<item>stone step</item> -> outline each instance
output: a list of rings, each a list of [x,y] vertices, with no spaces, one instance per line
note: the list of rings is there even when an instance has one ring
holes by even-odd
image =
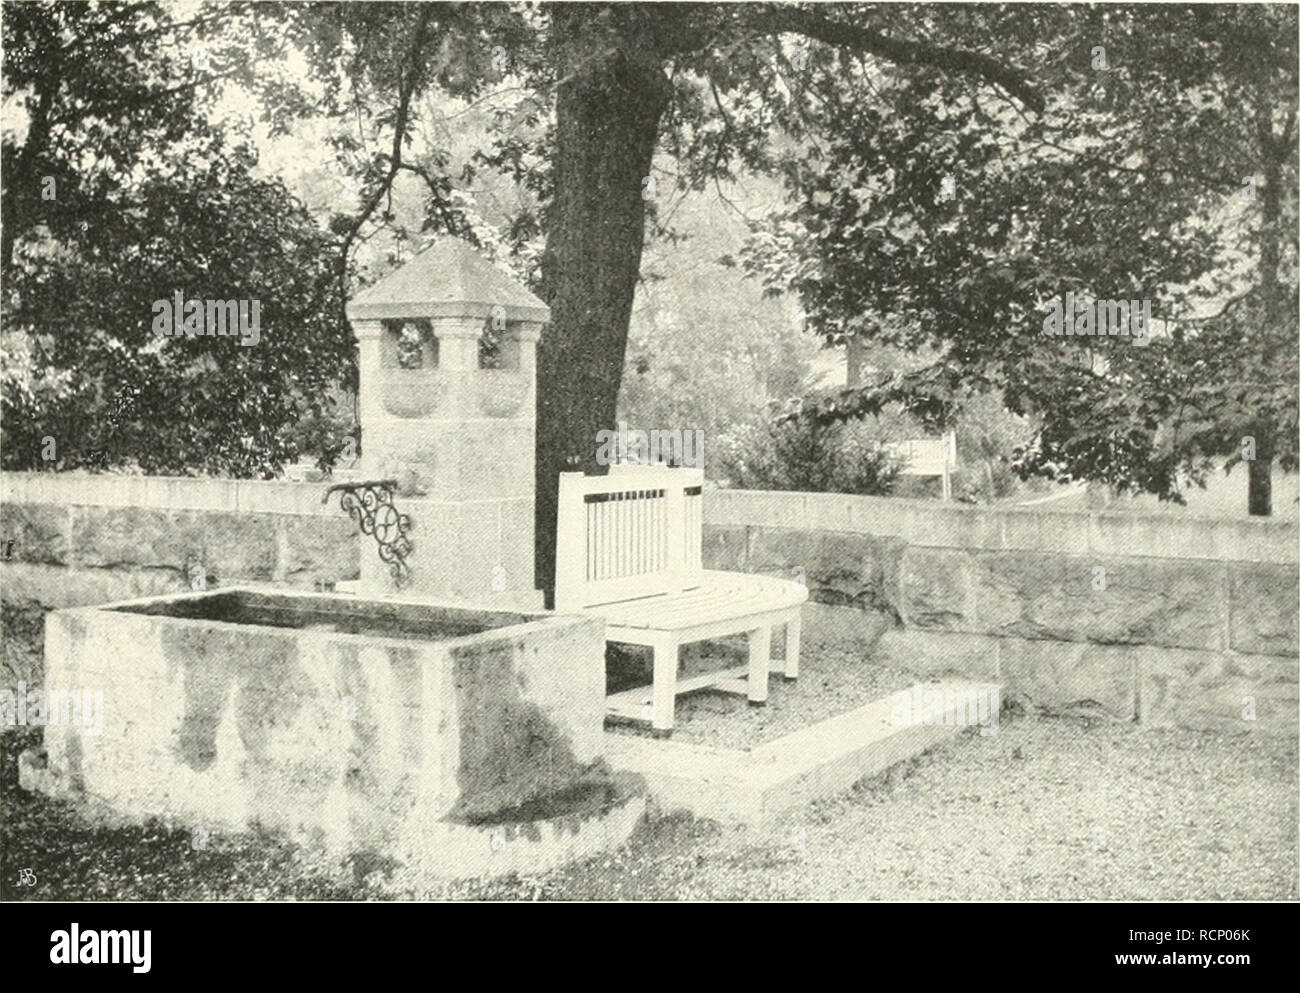
[[[651,797],[665,811],[684,810],[696,816],[731,823],[764,824],[812,801],[841,793],[860,781],[955,737],[982,718],[988,724],[980,733],[995,732],[1002,695],[998,683],[946,681],[910,688],[745,751],[607,733],[606,757],[612,766],[644,775]]]

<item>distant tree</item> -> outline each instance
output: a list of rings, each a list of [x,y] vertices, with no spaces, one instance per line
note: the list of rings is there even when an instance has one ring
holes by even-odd
[[[672,224],[672,237],[659,237],[647,247],[643,265],[643,282],[632,317],[618,410],[632,427],[698,430],[703,434],[706,471],[712,464],[711,453],[722,436],[744,425],[761,422],[767,403],[800,395],[812,385],[812,360],[820,348],[788,304],[764,298],[756,285],[719,260],[740,248],[747,228],[736,207],[718,197],[686,196],[668,206],[655,220]]]
[[[864,495],[888,495],[895,490],[903,463],[881,448],[867,425],[852,423],[821,423],[808,419],[782,419],[774,408],[760,423],[742,426],[720,440],[714,457],[715,474],[731,486],[748,489],[846,493]]]

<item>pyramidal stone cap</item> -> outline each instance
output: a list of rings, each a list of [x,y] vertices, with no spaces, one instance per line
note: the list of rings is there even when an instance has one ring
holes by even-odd
[[[453,239],[442,239],[424,248],[403,265],[354,297],[347,305],[346,312],[349,320],[437,318],[490,318],[495,307],[504,307],[506,320],[545,323],[550,317],[549,308],[508,273],[487,260],[465,242]]]

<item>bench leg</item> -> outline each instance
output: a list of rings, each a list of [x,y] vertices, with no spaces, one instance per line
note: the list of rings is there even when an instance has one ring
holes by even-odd
[[[797,612],[786,622],[784,672],[784,677],[788,680],[797,680],[799,673],[799,660],[801,644],[801,614]]]
[[[748,672],[748,700],[751,705],[760,706],[766,703],[768,695],[768,676],[770,661],[770,650],[771,630],[770,625],[748,632],[749,667]]]
[[[670,735],[674,725],[676,686],[678,667],[678,643],[671,635],[656,639],[652,647],[653,655],[653,703],[652,728],[657,736],[666,737]]]

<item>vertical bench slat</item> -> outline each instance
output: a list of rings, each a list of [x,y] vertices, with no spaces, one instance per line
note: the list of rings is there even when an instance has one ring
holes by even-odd
[[[689,571],[698,573],[702,568],[702,493],[694,491],[696,487],[689,487],[686,497],[687,510],[685,534],[685,552]]]
[[[606,580],[610,577],[609,560],[609,502],[600,502],[601,525],[600,538],[600,568],[598,576],[598,580]]]
[[[608,580],[615,580],[619,575],[619,494],[615,494],[607,505],[610,519],[610,536],[607,541],[610,545],[610,567],[603,576]]]
[[[694,557],[690,544],[690,539],[692,532],[692,519],[695,499],[688,494],[684,494],[683,500],[684,510],[682,536],[683,567],[688,571],[692,569]]]
[[[642,545],[644,522],[644,500],[642,492],[638,490],[633,503],[633,570],[634,574],[642,574],[645,570],[645,563],[642,556]]]
[[[698,562],[699,544],[698,540],[692,541],[696,536],[698,530],[697,526],[699,506],[699,497],[689,495],[687,502],[689,510],[687,525],[686,552],[689,569],[693,572],[698,568]]]
[[[591,558],[592,562],[591,571],[591,577],[593,582],[598,580],[600,571],[601,527],[603,522],[601,516],[602,504],[591,504],[592,519]]]
[[[656,543],[657,561],[657,572],[667,569],[667,504],[662,495],[658,499],[658,530]]]
[[[690,545],[692,570],[699,570],[701,566],[702,541],[701,524],[702,497],[698,496],[692,498],[691,536],[692,540]]]
[[[659,536],[661,529],[661,502],[656,496],[651,503],[651,522],[649,532],[649,539],[650,543],[649,552],[652,571],[658,572],[661,567],[659,555]]]
[[[608,580],[615,576],[614,560],[614,540],[615,536],[614,519],[614,504],[612,500],[603,504],[604,510],[604,524],[603,535],[604,565],[602,579]]]
[[[633,495],[630,493],[620,494],[620,526],[618,536],[618,542],[620,553],[620,566],[619,577],[632,576],[634,572],[629,553],[633,536],[631,521],[631,513],[633,505]]]
[[[617,498],[617,506],[615,532],[616,564],[615,577],[622,577],[628,575],[628,565],[626,561],[626,551],[629,538],[627,522],[627,512],[630,505],[624,493],[618,493]]]
[[[635,570],[637,574],[643,574],[648,571],[648,564],[645,560],[644,551],[646,504],[643,491],[639,491],[635,506],[636,510],[634,528],[634,535],[636,566]]]
[[[617,545],[618,533],[618,515],[619,511],[618,494],[613,494],[607,506],[607,562],[606,579],[618,578],[618,549]]]
[[[613,540],[615,555],[614,578],[620,578],[626,575],[625,551],[626,545],[626,512],[628,505],[624,494],[620,493],[617,497],[616,510],[614,517],[614,533]]]
[[[594,560],[593,581],[598,582],[603,578],[604,530],[604,503],[598,503],[593,505],[595,521]]]

